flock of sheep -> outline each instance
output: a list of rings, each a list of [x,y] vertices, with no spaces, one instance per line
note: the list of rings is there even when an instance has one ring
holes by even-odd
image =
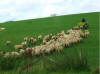
[[[0,55],[3,55],[4,58],[13,57],[15,58],[20,56],[22,55],[26,56],[24,55],[28,56],[26,55],[33,56],[38,56],[46,54],[49,54],[55,51],[57,52],[61,52],[64,48],[65,46],[66,48],[72,45],[73,44],[78,43],[82,41],[84,37],[88,37],[90,33],[89,32],[88,30],[85,30],[83,33],[82,29],[78,28],[79,27],[74,27],[74,29],[70,29],[65,32],[64,30],[59,33],[55,34],[57,35],[49,34],[45,36],[43,38],[41,34],[40,36],[39,34],[38,39],[32,38],[34,37],[29,38],[25,37],[24,39],[24,43],[23,41],[20,45],[15,45],[14,47],[17,51],[18,49],[18,52],[16,51],[3,53],[1,50]],[[42,44],[36,46],[28,46],[29,42],[31,45],[33,45],[39,41],[41,40],[42,42]],[[6,44],[6,45],[10,46],[8,45],[11,45],[11,41],[7,41]]]

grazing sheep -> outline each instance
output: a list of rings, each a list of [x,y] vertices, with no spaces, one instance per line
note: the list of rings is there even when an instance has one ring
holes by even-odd
[[[55,50],[57,51],[55,52],[61,52],[63,50],[63,46],[57,46]]]
[[[88,30],[85,30],[85,37],[88,37],[89,35],[90,34]]]
[[[32,52],[31,53],[33,57],[35,54],[35,48],[32,48]]]
[[[11,52],[11,57],[17,57],[15,58],[19,57],[20,54],[17,52]]]
[[[25,48],[27,44],[26,40],[25,42],[22,42],[21,45]]]
[[[27,36],[26,38],[25,36],[24,41],[26,41],[27,43],[28,39]]]
[[[66,33],[69,34],[73,32],[72,28],[71,30],[70,28],[69,31],[68,29]]]
[[[83,26],[80,26],[80,29],[83,29]]]
[[[17,45],[13,46],[16,48],[14,49],[20,49],[20,53],[16,52],[6,52],[8,53],[4,54],[4,57],[17,57],[21,54],[31,56],[40,56],[42,54],[49,54],[53,51],[60,52],[63,50],[63,46],[68,47],[72,44],[74,44],[82,41],[82,37],[86,37],[89,36],[89,31],[87,30],[86,29],[84,34],[81,28],[80,30],[77,26],[73,28],[76,30],[73,30],[71,29],[67,31],[68,34],[65,33],[64,30],[59,33],[57,33],[57,35],[52,36],[54,35],[50,34],[46,35],[43,39],[43,44],[42,44],[39,46],[25,48],[27,44],[28,38],[26,38],[28,37],[24,38],[24,42],[21,43],[21,45]],[[37,42],[37,40],[32,37],[28,40],[31,41],[29,42],[33,44]],[[42,35],[39,35],[38,38],[38,40],[41,40],[42,39]],[[8,46],[10,42],[11,43],[10,41],[9,41],[5,42],[7,43]],[[1,51],[0,54],[2,54]],[[51,37],[51,41],[50,39]],[[23,50],[24,49],[26,50]]]
[[[51,48],[46,48],[45,53],[50,54],[51,50]]]
[[[37,40],[31,37],[30,40],[31,43],[34,44],[38,41]]]
[[[79,32],[80,36],[85,37],[85,35],[82,31],[81,29],[76,31]]]
[[[64,29],[63,31],[62,29],[61,34],[65,34]]]
[[[17,49],[22,49],[23,47],[23,45],[15,45],[14,48]]]
[[[50,38],[50,35],[46,35],[43,39],[44,40],[47,42]]]
[[[13,57],[17,58],[17,56],[18,58],[20,54],[17,52],[8,52],[4,54],[4,58]]]
[[[55,40],[57,39],[56,36],[52,36],[52,39]]]
[[[37,47],[36,45],[35,50],[35,55],[38,56],[41,54],[41,51],[38,45]]]
[[[39,35],[38,38],[38,40],[42,40],[42,35]]]
[[[4,54],[4,58],[8,58],[9,57],[11,53],[9,52],[8,52]]]
[[[0,28],[0,31],[4,31],[6,29],[4,28]]]
[[[43,40],[43,44],[45,45],[46,44],[46,40]]]
[[[20,49],[20,54],[24,54],[24,51],[26,50]]]
[[[53,36],[52,33],[48,36],[52,37]]]
[[[74,29],[77,30],[79,29],[79,26],[75,26]]]
[[[70,45],[70,43],[66,41],[65,44],[64,42],[65,47],[69,47]]]
[[[11,41],[6,41],[6,45],[8,46],[11,45]]]
[[[32,56],[31,52],[32,54],[32,48],[28,48],[30,47],[26,48],[26,50],[24,50],[24,55],[26,56],[29,55],[27,56]]]

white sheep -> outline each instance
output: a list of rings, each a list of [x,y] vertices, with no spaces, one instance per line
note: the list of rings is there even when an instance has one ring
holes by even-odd
[[[37,40],[31,37],[30,40],[31,43],[34,44],[38,41]]]
[[[11,45],[11,41],[6,41],[6,45],[8,46]]]
[[[39,35],[38,38],[38,40],[42,40],[42,35]]]
[[[80,26],[80,29],[83,29],[83,26]]]
[[[25,48],[27,44],[26,40],[25,42],[22,42],[21,45]]]
[[[15,45],[14,48],[17,49],[22,49],[23,47],[23,45]]]
[[[26,41],[27,43],[28,39],[27,36],[26,38],[25,36],[24,41]]]
[[[15,58],[19,57],[20,54],[17,52],[11,52],[11,55],[10,53],[11,57],[17,57]]]
[[[20,54],[24,54],[24,51],[26,50],[20,49]]]
[[[88,30],[85,30],[85,37],[88,37],[89,35],[90,34]]]
[[[8,52],[4,54],[4,58],[6,58],[10,57],[10,54],[12,53]]]
[[[35,55],[39,56],[41,53],[41,51],[39,47],[37,45],[35,48]]]
[[[4,31],[6,29],[4,28],[0,28],[0,31]]]
[[[50,38],[50,35],[46,35],[43,39],[44,40],[47,42]]]
[[[33,57],[35,54],[35,48],[33,46],[32,51],[31,53]]]
[[[79,29],[79,26],[75,26],[74,29],[77,30]]]

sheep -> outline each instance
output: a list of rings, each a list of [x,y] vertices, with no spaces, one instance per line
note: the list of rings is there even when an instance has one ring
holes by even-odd
[[[63,31],[62,29],[61,34],[65,34],[64,29]]]
[[[70,45],[70,44],[67,40],[64,44],[65,47],[69,47]]]
[[[22,42],[21,45],[25,48],[27,44],[26,40],[25,42]]]
[[[31,37],[30,40],[31,43],[34,44],[38,41],[37,40]]]
[[[88,37],[89,35],[90,34],[88,30],[85,30],[85,37]]]
[[[49,34],[50,37],[54,36],[51,34],[53,33]]]
[[[35,54],[35,48],[33,46],[32,51],[31,53],[33,57]]]
[[[84,34],[83,31],[81,29],[73,30],[71,29],[67,31],[68,34],[65,33],[64,30],[59,33],[56,35],[52,36],[52,34],[50,34],[46,35],[43,39],[43,44],[42,44],[39,46],[25,48],[25,50],[23,50],[23,46],[24,48],[27,44],[28,38],[26,38],[28,37],[24,38],[24,42],[21,43],[21,45],[17,45],[13,46],[16,48],[14,49],[20,49],[20,53],[14,52],[10,52],[5,54],[5,57],[11,56],[18,57],[20,54],[34,56],[40,56],[42,54],[47,54],[45,53],[49,54],[53,51],[60,52],[63,50],[63,46],[68,47],[73,43],[77,43],[82,41],[82,37],[87,36],[89,35],[89,31],[87,30],[86,29]],[[37,40],[31,37],[29,40],[32,44],[36,43]],[[39,35],[38,38],[40,41],[42,39],[42,35]],[[53,38],[50,40],[48,39]],[[8,42],[9,44],[9,41]]]
[[[40,46],[41,54],[44,54],[47,46],[46,45],[42,45]]]
[[[11,41],[6,41],[6,45],[8,46],[11,45]]]
[[[24,51],[26,50],[20,49],[20,54],[24,54]]]
[[[80,26],[80,29],[83,29],[83,26]]]
[[[58,38],[56,36],[52,36],[52,39],[55,40]]]
[[[18,58],[20,54],[17,52],[8,52],[4,54],[4,58],[13,57],[17,58],[17,56]]]
[[[55,48],[56,52],[60,53],[58,52],[61,52],[63,50],[63,46],[58,46]]]
[[[41,51],[38,45],[37,47],[36,45],[35,50],[35,55],[38,56],[41,54]]]
[[[79,36],[85,37],[85,35],[82,31],[81,29],[76,31],[81,35]]]
[[[4,58],[13,57],[17,58],[17,56],[18,58],[20,54],[17,52],[8,52],[4,54]]]
[[[28,48],[30,47],[26,48],[26,51],[25,49],[23,54],[26,56],[28,55],[28,56],[32,57],[32,48]]]
[[[38,40],[42,40],[42,35],[39,35],[38,38]]]
[[[50,54],[51,50],[51,48],[46,48],[45,51],[45,53]]]
[[[69,34],[73,32],[72,28],[71,30],[70,28],[69,31],[68,29],[66,33]]]
[[[28,39],[27,36],[26,38],[25,36],[24,41],[26,41],[27,43]]]
[[[14,48],[17,49],[22,49],[23,47],[23,45],[15,45]]]
[[[6,29],[4,28],[0,28],[0,31],[4,31]]]
[[[17,52],[11,52],[11,55],[10,53],[11,57],[17,57],[15,58],[19,57],[20,54]]]
[[[46,44],[46,40],[43,40],[43,44],[45,45]]]
[[[11,53],[10,52],[6,52],[8,53],[5,53],[3,57],[6,58],[8,58],[9,57]]]
[[[50,39],[50,35],[46,35],[43,39],[43,40],[48,41]]]
[[[26,49],[27,54],[31,54],[32,50],[33,49],[29,47],[27,48]]]
[[[75,26],[74,29],[77,30],[79,29],[79,26]]]

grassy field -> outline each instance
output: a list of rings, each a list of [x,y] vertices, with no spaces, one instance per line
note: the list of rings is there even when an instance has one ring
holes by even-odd
[[[65,30],[65,31],[72,28],[73,27],[79,22],[80,22],[82,18],[84,18],[88,21],[89,25],[90,37],[84,39],[83,42],[80,43],[72,46],[73,47],[67,48],[65,48],[63,52],[65,53],[62,55],[65,55],[69,53],[73,54],[73,53],[77,51],[77,52],[81,50],[82,49],[85,54],[87,54],[88,59],[89,63],[89,64],[91,67],[91,69],[94,69],[99,66],[99,15],[100,13],[98,12],[94,12],[96,13],[89,13],[81,14],[69,15],[59,16],[46,18],[34,19],[19,21],[12,22],[14,21],[4,23],[0,23],[0,27],[4,27],[7,29],[4,31],[0,31],[0,51],[6,51],[4,52],[11,51],[15,51],[14,46],[14,45],[19,44],[23,41],[24,41],[23,38],[26,37],[31,37],[31,36],[36,38],[40,34],[44,36],[44,35],[52,33],[55,34],[61,31],[61,30]],[[44,71],[41,71],[37,73],[37,74],[41,74],[41,72],[44,74],[66,74],[67,72],[62,73],[56,72],[52,72],[52,73]],[[13,74],[13,72],[16,74],[19,74],[15,71],[8,71],[10,72],[1,72],[0,74]],[[10,47],[5,45],[5,44],[7,40],[9,40],[13,43],[12,44]],[[79,72],[79,73],[75,73],[77,74],[93,74],[89,72]],[[50,55],[50,57],[54,57],[56,58],[58,54],[54,54]],[[24,74],[33,73],[31,69],[28,73],[26,72],[24,73],[23,71]],[[76,74],[72,72],[68,72],[68,74]],[[22,60],[23,62],[26,60]]]

